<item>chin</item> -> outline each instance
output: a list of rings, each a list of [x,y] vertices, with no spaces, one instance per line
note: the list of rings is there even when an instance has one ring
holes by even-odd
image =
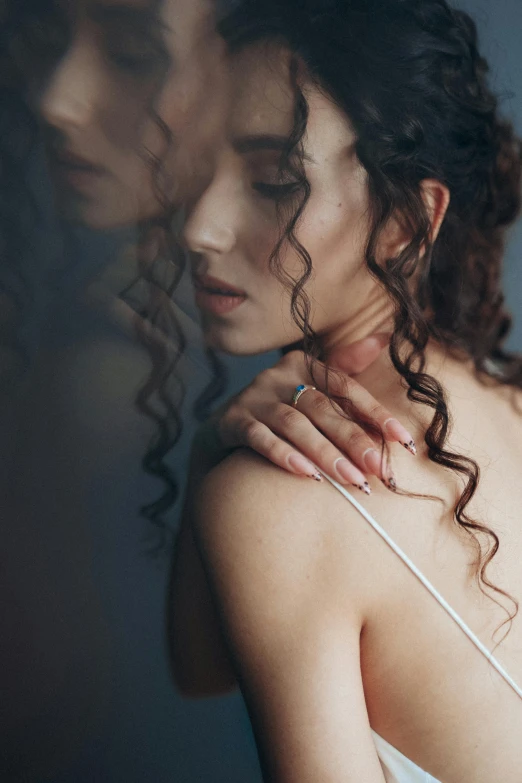
[[[231,356],[243,357],[247,357],[259,355],[284,347],[287,342],[269,341],[265,337],[258,334],[245,334],[244,330],[236,329],[221,329],[214,326],[205,325],[204,330],[204,336],[206,345],[212,349]]]
[[[231,356],[246,357],[264,353],[269,348],[256,348],[241,340],[222,339],[206,336],[205,342],[208,347],[214,350]]]

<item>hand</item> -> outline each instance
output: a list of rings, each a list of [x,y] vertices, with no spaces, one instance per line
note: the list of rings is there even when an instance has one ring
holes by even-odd
[[[343,484],[352,484],[369,494],[370,490],[366,479],[367,475],[376,475],[391,489],[395,488],[394,479],[374,440],[358,425],[337,414],[329,399],[319,390],[309,390],[300,398],[297,409],[290,404],[289,394],[299,383],[311,384],[303,352],[293,351],[286,355],[273,367],[260,373],[248,387],[233,399],[217,421],[217,430],[224,445],[230,448],[246,445],[287,471],[320,480],[321,476],[310,460],[320,469]],[[329,366],[344,372],[330,375],[330,390],[333,394],[349,398],[353,407],[379,427],[386,441],[402,443],[412,454],[416,453],[414,441],[408,431],[351,376],[360,373],[375,361],[389,341],[388,335],[374,335],[338,350],[329,359]],[[325,366],[318,363],[318,369]]]

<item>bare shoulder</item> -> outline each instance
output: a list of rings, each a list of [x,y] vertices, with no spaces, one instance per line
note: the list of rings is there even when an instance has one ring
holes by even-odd
[[[301,510],[318,508],[324,496],[322,484],[305,477],[294,476],[282,470],[251,450],[244,448],[235,451],[208,474],[203,485],[200,499],[198,505],[207,520],[215,514],[236,509],[247,516],[240,521],[248,523],[249,518],[255,519],[261,512],[270,517],[284,510],[285,514],[281,521],[290,520]]]
[[[327,482],[318,482],[289,474],[249,450],[238,450],[208,475],[196,504],[194,527],[195,539],[212,589],[224,616],[243,619],[236,624],[241,635],[248,625],[247,619],[268,634],[277,633],[277,627],[286,634],[292,626],[296,631],[304,616],[311,629],[316,621],[320,626],[328,613],[333,622],[358,634],[364,622],[366,604],[355,560],[363,562],[365,558],[346,556],[354,541],[346,533],[346,527],[354,524],[361,530],[357,513]],[[354,563],[354,578],[349,577],[350,563]],[[331,609],[337,607],[338,616],[333,620]],[[357,542],[354,549],[361,554]]]
[[[214,469],[206,478],[196,505],[195,533],[208,557],[225,557],[247,568],[252,577],[252,567],[259,573],[270,574],[273,581],[286,586],[295,585],[299,575],[308,581],[320,578],[318,571],[329,558],[330,536],[325,504],[330,494],[325,484],[286,473],[255,453],[245,449],[240,449]],[[309,573],[313,563],[314,574]]]

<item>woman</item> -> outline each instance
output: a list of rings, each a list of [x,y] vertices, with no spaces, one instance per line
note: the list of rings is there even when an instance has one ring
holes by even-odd
[[[267,781],[427,781],[488,783],[521,778],[522,625],[515,600],[522,594],[520,508],[520,361],[501,350],[509,324],[498,283],[505,228],[519,212],[520,144],[509,125],[499,120],[470,18],[440,0],[295,2],[244,2],[223,28],[233,47],[233,105],[212,181],[191,208],[185,232],[207,339],[212,346],[241,356],[303,342],[313,378],[321,376],[317,358],[328,366],[331,351],[375,332],[391,332],[388,351],[358,377],[363,386],[408,426],[420,450],[416,461],[393,448],[382,462],[387,487],[370,479],[371,495],[359,502],[340,484],[339,463],[322,470],[329,481],[306,484],[248,451],[238,450],[207,475],[187,516],[186,555],[192,534],[211,591],[199,629],[208,671],[202,687],[178,670],[180,687],[188,694],[241,686],[249,711]],[[180,546],[173,583],[174,619],[185,620],[179,598],[190,572]],[[307,389],[295,405],[304,407],[324,398]],[[488,652],[497,642],[499,662]]]

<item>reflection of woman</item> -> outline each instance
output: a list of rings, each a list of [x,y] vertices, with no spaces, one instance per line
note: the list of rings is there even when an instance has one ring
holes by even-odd
[[[141,23],[135,3],[119,4],[119,15],[101,15],[96,25],[84,12],[95,3],[46,0],[9,0],[1,3],[1,57],[10,67],[1,70],[2,106],[0,237],[0,391],[2,395],[0,569],[2,642],[0,646],[0,780],[45,780],[76,762],[91,769],[70,771],[71,777],[143,780],[142,768],[156,768],[157,746],[172,749],[171,735],[178,705],[168,697],[168,669],[160,663],[138,696],[135,683],[147,655],[151,661],[161,649],[163,574],[146,558],[144,537],[155,530],[137,517],[139,505],[158,496],[158,481],[144,476],[140,463],[154,429],[134,410],[135,393],[151,367],[134,339],[134,313],[117,295],[137,273],[128,258],[98,277],[112,240],[98,241],[97,254],[76,246],[62,275],[49,273],[52,243],[28,187],[38,185],[38,200],[50,200],[29,142],[41,142],[23,94],[24,82],[38,80],[43,135],[47,142],[58,207],[64,216],[100,229],[133,223],[138,214],[147,219],[158,201],[144,186],[152,179],[152,162],[139,146],[144,115],[150,120],[144,140],[155,154],[164,150],[164,137],[145,108],[164,69],[164,54],[151,69],[150,29]],[[194,143],[203,93],[195,88],[218,76],[220,42],[215,35],[211,4],[179,1],[165,4],[177,23],[177,41],[167,40],[178,68],[168,78],[172,167],[183,177],[176,142],[187,122]],[[33,364],[23,363],[24,384],[13,385],[19,360],[26,358],[14,343],[21,307],[29,288],[27,315],[37,322],[34,311],[48,293],[56,295],[38,332],[39,350]],[[98,165],[91,170],[78,159],[61,160],[62,153],[82,156]],[[134,719],[139,710],[153,743]],[[32,172],[28,186],[25,158],[31,151]],[[124,698],[126,710],[113,722],[114,711]],[[150,59],[146,79],[136,66]],[[165,694],[161,720],[158,715],[158,694]],[[140,750],[132,752],[134,732],[140,736]],[[126,68],[114,65],[124,50]],[[111,322],[99,316],[101,307],[112,316]],[[171,725],[161,737],[167,711]],[[136,628],[141,626],[141,642],[136,643]],[[97,311],[85,305],[96,299]],[[11,284],[5,297],[3,283]]]
[[[174,642],[179,686],[188,694],[218,692],[239,683],[249,709],[267,781],[442,781],[446,783],[518,781],[522,767],[522,623],[514,600],[522,595],[521,473],[520,361],[501,350],[510,322],[502,307],[499,273],[505,227],[514,220],[519,207],[520,145],[509,125],[499,120],[470,18],[440,0],[292,2],[245,1],[224,27],[234,52],[232,68],[233,106],[213,178],[191,209],[184,236],[194,255],[193,271],[209,344],[234,354],[252,354],[302,341],[315,378],[323,380],[315,358],[328,364],[332,350],[378,331],[391,333],[389,348],[359,378],[363,386],[409,427],[420,449],[416,460],[391,446],[382,459],[386,487],[370,478],[371,496],[357,495],[360,505],[341,483],[357,483],[338,463],[320,462],[328,482],[307,482],[278,470],[252,452],[237,451],[208,474],[188,511],[173,581],[174,621],[201,644],[195,664],[185,658],[184,638]],[[187,593],[191,534],[203,563],[212,598],[187,610],[179,598]],[[306,412],[325,397],[307,389],[297,404]],[[206,612],[204,624],[186,616],[197,609]],[[334,406],[327,415],[342,424],[342,412]],[[487,652],[499,640],[496,660]],[[329,394],[342,406],[341,394]]]

